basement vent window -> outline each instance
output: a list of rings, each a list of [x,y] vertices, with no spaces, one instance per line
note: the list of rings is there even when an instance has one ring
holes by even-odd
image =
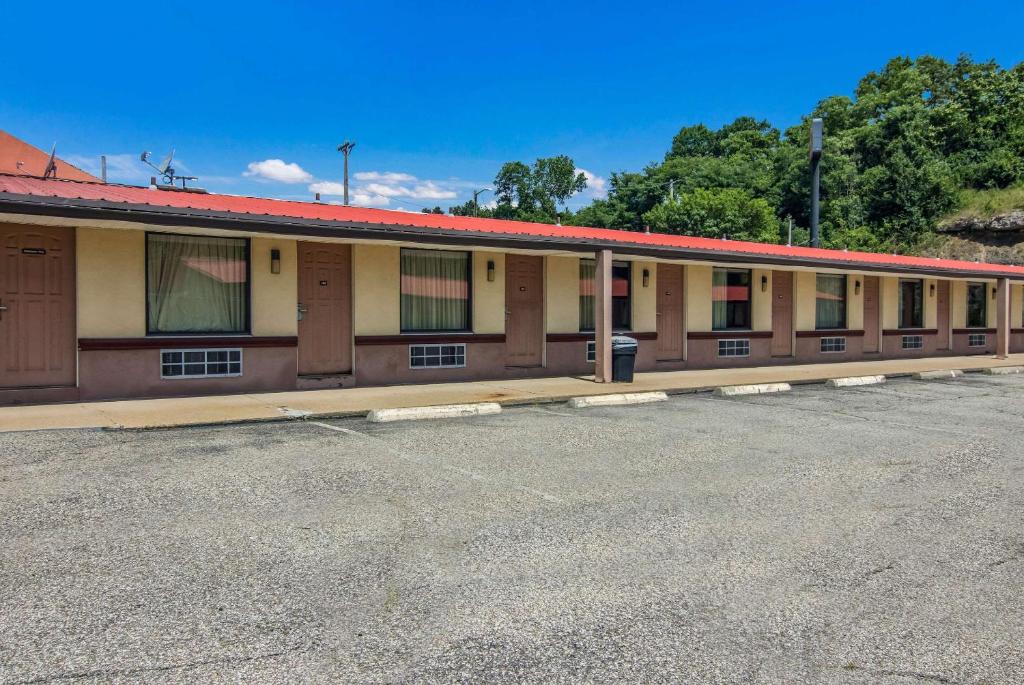
[[[902,337],[902,349],[907,350],[912,350],[923,349],[924,343],[923,335],[906,335]]]
[[[749,339],[723,339],[718,341],[718,357],[747,357],[750,353],[750,343]]]
[[[596,345],[595,341],[588,341],[586,349],[586,361],[589,363],[596,363]]]
[[[242,349],[188,349],[184,350],[161,350],[161,379],[179,379],[221,377],[236,377],[242,375]]]
[[[987,347],[987,335],[983,333],[973,333],[968,335],[968,347]]]
[[[846,337],[822,337],[820,340],[820,353],[845,353],[847,348],[846,345]]]
[[[440,345],[409,345],[410,369],[437,368],[461,368],[466,366],[466,344],[442,344]]]

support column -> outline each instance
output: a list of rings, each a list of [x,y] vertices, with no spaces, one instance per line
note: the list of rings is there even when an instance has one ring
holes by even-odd
[[[997,284],[997,295],[996,300],[997,310],[996,357],[1005,358],[1009,355],[1010,337],[1010,311],[1011,289],[1009,280],[1005,278],[999,278]]]
[[[600,250],[596,255],[594,312],[595,330],[595,382],[602,383],[612,382],[612,357],[611,348],[612,326],[612,252],[608,250]]]

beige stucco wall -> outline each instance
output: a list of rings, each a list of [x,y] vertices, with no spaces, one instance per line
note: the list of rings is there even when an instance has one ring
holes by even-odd
[[[796,285],[796,330],[803,331],[811,331],[816,329],[816,273],[800,271],[795,273]]]
[[[684,290],[686,302],[686,316],[687,332],[708,332],[712,330],[712,267],[703,265],[688,265],[685,270],[685,285]]]
[[[657,285],[656,281],[657,269],[657,262],[635,261],[632,264],[631,280],[632,306],[632,316],[631,327],[633,332],[653,332],[657,330]],[[647,287],[643,287],[643,273],[646,268],[649,274],[649,283]]]
[[[1011,285],[1011,314],[1010,319],[1012,328],[1020,328],[1024,327],[1024,285]]]
[[[256,336],[297,336],[297,244],[295,240],[259,238],[251,240],[252,316],[252,334]],[[281,269],[279,274],[271,274],[270,253],[272,249],[280,249]]]
[[[884,329],[898,329],[899,317],[899,277],[880,277],[881,291],[882,320]],[[923,279],[923,329],[934,329],[937,325],[937,298],[932,288],[933,284],[937,287],[937,281],[933,279]],[[951,312],[952,321],[955,321],[956,309],[956,299],[955,288],[951,288],[952,305]]]
[[[816,330],[817,272],[796,272],[797,290],[797,330],[806,331]],[[846,328],[853,330],[862,330],[864,321],[863,300],[863,288],[864,278],[863,274],[847,274],[847,305]],[[862,284],[858,293],[856,283]]]
[[[145,277],[145,233],[141,231],[78,228],[76,232],[77,250],[77,271],[78,337],[83,338],[144,337],[146,332]]]
[[[759,331],[772,331],[772,275],[770,269],[753,269],[751,286],[752,298],[752,330]],[[767,279],[765,289],[762,290],[763,279]]]
[[[355,335],[394,335],[400,333],[400,248],[396,246],[353,244],[353,327]]]
[[[505,333],[505,255],[501,253],[487,252],[474,252],[472,256],[473,262],[473,278],[471,286],[472,298],[472,325],[474,333]],[[495,262],[495,277],[493,283],[487,280],[487,261]]]
[[[856,330],[863,330],[864,326],[864,289],[865,275],[854,273],[847,276],[847,325],[849,329]],[[860,287],[856,287],[859,283]]]
[[[78,336],[84,338],[110,337],[142,337],[146,335],[145,231],[79,228],[76,233],[78,245]],[[289,336],[297,333],[296,310],[297,293],[296,246],[295,241],[255,238],[251,243],[252,301],[252,334],[263,336]],[[281,249],[282,264],[281,275],[270,274],[270,252],[272,248]]]
[[[992,290],[997,287],[995,283],[987,283],[986,297],[988,303],[986,308],[987,322],[987,327],[996,329],[998,320],[998,300],[992,297]]]
[[[579,333],[579,259],[575,257],[549,256],[545,260],[546,282],[546,333]]]
[[[950,315],[951,327],[955,329],[966,327],[966,281],[952,281],[950,284]]]
[[[950,292],[951,302],[951,324],[954,329],[967,328],[967,289],[968,283],[979,283],[983,281],[968,281],[959,280],[951,282]],[[992,288],[996,286],[992,283],[986,283],[986,305],[987,327],[993,328],[997,327],[997,302],[991,295]],[[1016,317],[1014,321],[1020,322],[1021,311],[1020,300],[1017,300],[1018,304],[1014,306],[1011,301],[1011,315]],[[1014,289],[1019,291],[1019,287]]]

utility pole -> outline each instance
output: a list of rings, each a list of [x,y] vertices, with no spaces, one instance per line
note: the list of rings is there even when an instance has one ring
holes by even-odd
[[[792,239],[793,221],[791,216],[788,216],[788,235],[787,246],[792,246]]]
[[[810,136],[810,142],[811,184],[811,206],[810,229],[810,241],[811,247],[819,248],[819,197],[820,175],[820,163],[822,154],[823,120],[819,118],[813,118],[811,123]]]
[[[669,194],[670,202],[674,202],[675,196],[674,191],[675,179],[670,179],[669,184]]]
[[[490,192],[492,190],[489,188],[482,188],[484,189],[474,190],[473,193],[473,208],[474,216],[477,216],[479,208],[478,197],[482,194],[486,192]]]
[[[337,147],[338,151],[343,153],[344,157],[343,197],[343,205],[349,206],[349,156],[356,143],[347,141]]]

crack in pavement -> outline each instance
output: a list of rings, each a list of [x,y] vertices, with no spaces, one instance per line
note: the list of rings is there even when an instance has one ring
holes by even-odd
[[[294,647],[275,652],[254,655],[249,657],[227,657],[216,659],[199,660],[191,662],[161,666],[115,669],[96,669],[88,671],[61,673],[24,680],[14,681],[11,685],[36,685],[44,683],[92,678],[119,676],[130,676],[143,673],[175,671],[217,664],[239,664],[254,661],[270,659],[293,653],[304,653],[312,650],[312,646],[305,646],[299,645]]]

